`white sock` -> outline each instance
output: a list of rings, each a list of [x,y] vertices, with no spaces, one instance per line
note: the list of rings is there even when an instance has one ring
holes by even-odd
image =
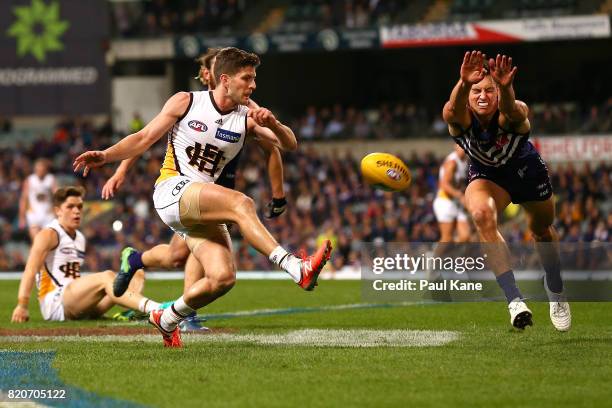
[[[195,310],[188,306],[185,302],[182,296],[174,302],[171,306],[165,309],[161,317],[160,322],[161,327],[168,332],[172,332],[180,322],[186,318],[190,314],[194,312]]]
[[[286,271],[296,283],[300,281],[301,277],[301,260],[288,252],[280,246],[277,246],[272,252],[269,257],[270,261],[274,263]]]
[[[144,313],[149,313],[153,310],[155,310],[159,308],[160,304],[145,297],[143,297],[139,303],[138,308],[138,310]]]

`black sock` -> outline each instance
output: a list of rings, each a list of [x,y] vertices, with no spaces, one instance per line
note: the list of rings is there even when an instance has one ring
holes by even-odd
[[[131,253],[128,257],[128,261],[132,270],[135,271],[139,269],[143,269],[144,265],[142,261],[142,255],[140,252],[136,251]]]
[[[542,242],[536,244],[541,262],[546,274],[546,283],[550,291],[558,294],[563,291],[563,283],[561,277],[561,269],[559,252],[556,246],[553,242]]]
[[[517,298],[523,298],[516,284],[513,272],[514,271],[510,270],[496,277],[497,282],[504,292],[507,299],[508,303]]]

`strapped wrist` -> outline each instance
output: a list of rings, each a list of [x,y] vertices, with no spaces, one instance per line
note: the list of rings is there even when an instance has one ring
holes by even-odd
[[[29,304],[29,297],[18,297],[18,305],[22,307],[27,308]]]

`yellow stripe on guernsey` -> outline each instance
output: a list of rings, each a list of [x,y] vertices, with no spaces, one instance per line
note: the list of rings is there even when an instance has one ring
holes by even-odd
[[[160,175],[157,179],[155,183],[156,185],[162,181],[175,176],[179,175],[176,165],[174,149],[170,138],[168,141],[165,157],[160,171]]]
[[[45,265],[40,271],[40,284],[38,290],[38,299],[42,299],[49,293],[53,291],[56,287],[51,278],[49,272]]]
[[[450,199],[450,196],[442,189],[438,189],[438,193],[437,195],[439,198]]]

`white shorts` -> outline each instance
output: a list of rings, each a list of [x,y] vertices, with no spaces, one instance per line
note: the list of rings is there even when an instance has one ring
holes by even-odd
[[[454,222],[455,220],[458,222],[466,222],[468,218],[466,213],[463,207],[455,201],[445,198],[437,197],[433,202],[433,207],[436,218],[438,222]]]
[[[43,298],[39,300],[40,308],[42,316],[45,320],[56,321],[65,321],[63,299],[63,293],[67,286],[62,286],[64,287],[59,287],[49,293]]]
[[[154,206],[157,212],[164,223],[183,238],[188,229],[181,224],[179,203],[182,195],[193,181],[190,178],[182,176],[175,176],[162,181],[156,185],[153,195]]]
[[[26,214],[26,219],[28,227],[41,227],[39,228],[45,227],[49,223],[54,220],[54,216],[52,213],[42,212],[37,212],[28,211]]]

